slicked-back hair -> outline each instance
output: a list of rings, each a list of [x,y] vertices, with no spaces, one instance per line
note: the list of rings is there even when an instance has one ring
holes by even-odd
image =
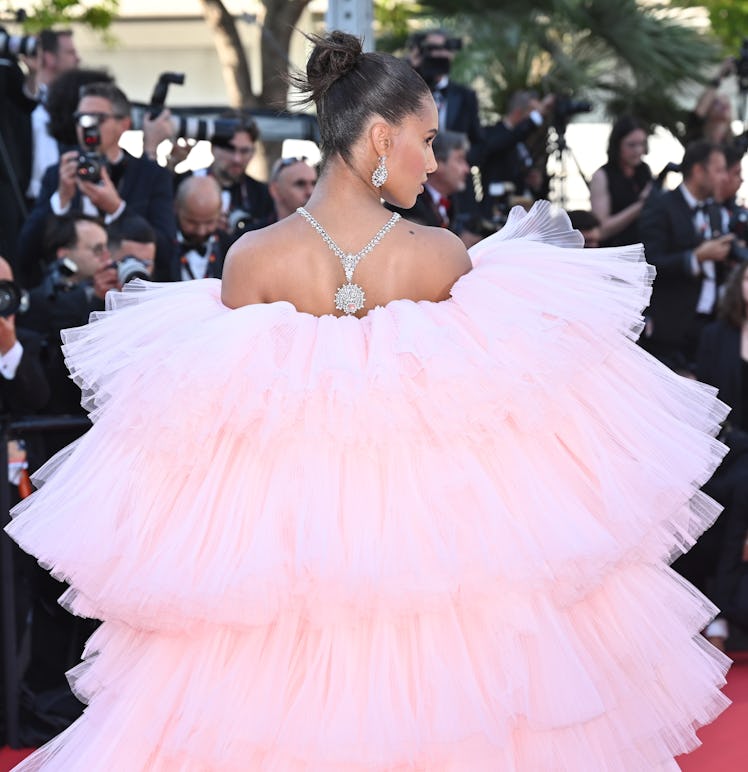
[[[352,148],[360,137],[367,122],[377,116],[394,125],[400,125],[405,118],[418,112],[431,97],[428,86],[410,64],[388,54],[375,52],[363,53],[359,39],[346,33],[335,31],[324,38],[310,37],[316,44],[307,64],[306,77],[292,76],[291,80],[305,96],[304,102],[316,104],[323,162],[336,154],[350,164],[352,157]]]

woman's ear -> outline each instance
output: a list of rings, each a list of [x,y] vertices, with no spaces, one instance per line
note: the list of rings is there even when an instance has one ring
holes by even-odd
[[[371,125],[370,134],[370,138],[373,148],[378,156],[386,156],[390,149],[392,142],[392,134],[390,126],[385,121],[377,121]]]

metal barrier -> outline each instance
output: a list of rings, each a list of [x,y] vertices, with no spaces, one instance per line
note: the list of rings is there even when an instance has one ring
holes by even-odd
[[[20,728],[19,711],[20,681],[15,610],[16,603],[13,558],[14,545],[3,531],[0,535],[0,588],[4,684],[4,702],[6,714],[6,742],[12,748],[20,748]],[[9,521],[10,497],[8,474],[8,457],[7,446],[8,440],[42,432],[51,432],[75,429],[87,429],[91,424],[85,416],[33,416],[14,419],[8,416],[1,416],[0,421],[0,509],[4,526]]]

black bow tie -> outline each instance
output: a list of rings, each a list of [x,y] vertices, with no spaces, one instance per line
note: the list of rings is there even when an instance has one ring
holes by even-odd
[[[197,252],[201,257],[205,257],[208,251],[209,242],[205,242],[201,244],[180,242],[178,243],[180,258],[190,252]]]

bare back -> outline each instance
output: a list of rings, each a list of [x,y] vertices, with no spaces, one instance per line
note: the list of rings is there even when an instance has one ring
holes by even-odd
[[[316,230],[297,213],[272,226],[246,234],[230,249],[223,274],[222,300],[228,306],[234,308],[255,303],[289,301],[300,311],[319,316],[327,314],[344,315],[335,308],[335,292],[346,280],[340,260],[330,249]],[[454,281],[471,269],[470,259],[460,239],[445,229],[427,227],[400,220],[360,262],[355,270],[352,281],[362,287],[366,295],[365,306],[356,315],[361,317],[373,308],[397,299],[440,301],[447,299]],[[367,227],[365,223],[349,223],[344,234],[329,230],[329,234],[344,251],[358,252],[391,216],[383,208],[381,220]]]

